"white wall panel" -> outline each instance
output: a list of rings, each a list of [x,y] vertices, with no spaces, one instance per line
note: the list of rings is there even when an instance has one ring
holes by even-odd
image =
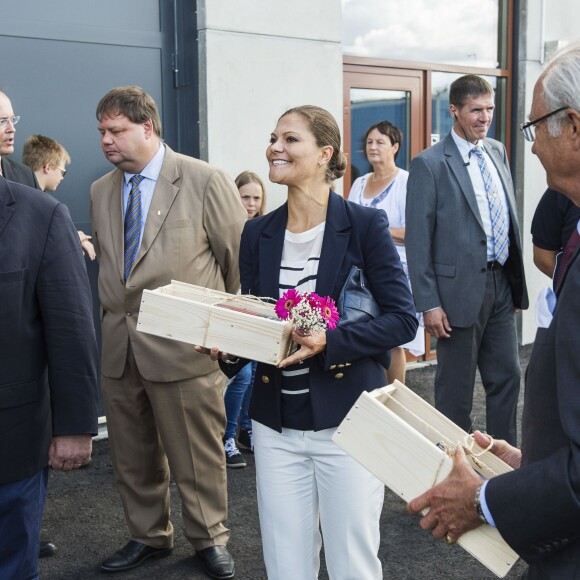
[[[341,0],[292,0],[292,2],[275,2],[267,0],[198,0],[198,28],[235,31],[245,33],[308,39],[319,41],[341,42]]]
[[[525,95],[524,116],[528,115],[531,107],[533,88],[542,71],[542,62],[544,43],[577,40],[580,36],[577,29],[577,24],[580,19],[580,4],[575,0],[528,0],[524,3],[527,17],[525,28],[522,32],[524,38],[525,55],[521,55],[523,73],[520,82],[524,84],[523,91]],[[545,171],[538,159],[531,151],[531,144],[524,142],[523,165],[523,182],[519,188],[523,195],[523,217],[521,226],[524,245],[524,255],[527,281],[530,300],[530,309],[522,314],[522,342],[525,344],[533,341],[536,333],[535,312],[535,302],[539,291],[551,281],[536,268],[533,262],[533,250],[530,231],[531,223],[538,201],[547,187]]]
[[[200,68],[200,117],[201,155],[211,163],[225,169],[234,177],[243,170],[253,170],[263,177],[267,185],[269,211],[285,201],[285,188],[269,183],[265,151],[271,133],[280,115],[290,107],[306,104],[313,104],[326,108],[334,115],[342,130],[342,56],[340,40],[340,2],[320,2],[327,7],[332,4],[336,13],[334,19],[321,15],[317,3],[298,2],[289,4],[267,2],[260,0],[236,3],[235,18],[231,13],[231,2],[206,2],[205,16],[199,19],[204,23],[211,22],[213,27],[199,30]],[[306,22],[312,18],[320,18],[317,29],[321,31],[335,29],[333,41],[323,39],[333,34],[321,34],[321,38],[309,39],[314,29]],[[333,25],[324,26],[324,20],[333,20]],[[242,32],[231,30],[234,24],[238,25]],[[296,16],[301,12],[300,27]],[[252,26],[260,32],[249,32]],[[242,7],[250,7],[247,13]]]

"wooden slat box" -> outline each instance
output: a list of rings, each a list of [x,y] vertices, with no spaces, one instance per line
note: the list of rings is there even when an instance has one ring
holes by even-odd
[[[137,326],[138,331],[205,347],[217,347],[223,351],[236,356],[275,365],[288,356],[291,351],[293,344],[291,340],[292,324],[278,319],[275,313],[274,306],[251,297],[234,295],[173,280],[171,284],[152,290],[144,290],[142,298]]]
[[[396,380],[392,385],[369,392],[363,392],[347,416],[336,430],[333,441],[380,479],[395,493],[408,502],[444,479],[452,469],[452,460],[447,451],[453,449],[459,444],[463,445],[468,459],[474,469],[485,479],[513,470],[507,464],[490,452],[486,452],[476,444],[473,438],[400,382]],[[496,529],[488,525],[483,525],[459,537],[458,543],[499,577],[504,577],[519,557],[501,537]]]

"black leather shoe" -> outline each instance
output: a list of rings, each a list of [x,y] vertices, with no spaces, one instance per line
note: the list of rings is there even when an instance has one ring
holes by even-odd
[[[203,561],[207,574],[212,578],[221,580],[234,578],[235,572],[234,560],[224,545],[215,545],[196,552],[197,557]]]
[[[41,558],[52,556],[57,550],[56,546],[52,543],[47,541],[43,542],[41,541],[40,543],[39,556]]]
[[[101,565],[102,570],[108,572],[114,572],[130,570],[140,565],[148,558],[162,558],[167,556],[172,552],[172,548],[154,548],[137,541],[132,540],[110,557],[103,561]]]

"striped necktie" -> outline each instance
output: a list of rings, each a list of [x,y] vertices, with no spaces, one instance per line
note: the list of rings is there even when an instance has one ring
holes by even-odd
[[[127,209],[126,207],[124,226],[124,280],[126,281],[131,271],[139,245],[142,223],[141,194],[139,187],[140,182],[144,179],[142,175],[135,175],[130,179],[131,189],[128,198]]]
[[[509,226],[504,214],[502,201],[503,195],[499,190],[493,178],[482,152],[479,148],[475,147],[470,151],[476,156],[484,184],[490,211],[491,225],[495,258],[503,267],[509,255]]]

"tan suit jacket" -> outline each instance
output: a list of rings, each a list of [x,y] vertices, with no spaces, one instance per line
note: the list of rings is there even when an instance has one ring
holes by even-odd
[[[166,146],[166,153],[147,217],[140,247],[127,283],[123,284],[123,209],[122,205],[123,171],[116,169],[94,182],[91,188],[91,209],[94,245],[100,265],[99,288],[103,342],[102,357],[102,375],[111,378],[120,378],[125,367],[129,339],[141,376],[147,380],[158,382],[168,382],[207,375],[219,367],[206,356],[197,354],[191,345],[138,332],[136,328],[142,290],[155,288],[170,283],[172,279],[234,293],[239,289],[239,269],[238,258],[240,237],[247,215],[233,181],[223,172],[202,161],[176,153]]]

